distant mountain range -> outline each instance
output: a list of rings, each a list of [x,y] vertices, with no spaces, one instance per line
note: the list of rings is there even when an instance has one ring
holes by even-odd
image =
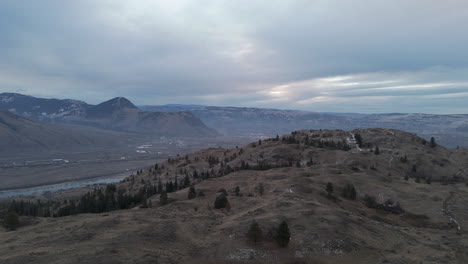
[[[66,123],[83,125],[120,131],[142,133],[161,136],[177,136],[188,137],[211,136],[217,135],[216,131],[208,127],[199,119],[191,113],[186,111],[172,112],[161,112],[157,113],[148,111],[141,110],[128,100],[122,97],[118,97],[107,101],[97,105],[91,105],[81,101],[65,99],[66,100],[40,98],[14,93],[2,93],[0,96],[0,109],[6,109],[13,113],[35,120],[56,123]]]
[[[190,111],[207,125],[216,129],[221,132],[234,134],[257,133],[273,136],[277,134],[284,134],[293,130],[308,129],[339,129],[348,130],[360,128],[372,128],[376,127],[398,129],[417,134],[427,139],[434,136],[440,144],[449,147],[468,147],[468,115],[403,114],[399,113],[381,114],[325,113],[289,110],[237,107],[224,107],[192,105],[161,105],[159,106],[140,106],[140,108],[148,111],[165,112]]]
[[[399,113],[381,114],[326,113],[290,110],[237,107],[219,107],[213,106],[176,104],[151,106],[147,105],[138,107],[123,97],[118,97],[97,105],[91,105],[81,101],[73,100],[46,99],[13,93],[1,93],[0,98],[0,109],[6,109],[12,112],[31,119],[56,123],[70,123],[120,131],[144,133],[154,135],[181,136],[213,136],[218,134],[214,129],[225,135],[242,136],[271,136],[288,133],[293,130],[308,129],[338,129],[349,130],[359,128],[371,128],[376,127],[397,129],[415,133],[427,139],[434,136],[440,144],[449,147],[468,147],[468,115],[401,114]]]

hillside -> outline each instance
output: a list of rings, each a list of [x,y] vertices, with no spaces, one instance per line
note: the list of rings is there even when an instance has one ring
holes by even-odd
[[[219,135],[214,129],[208,127],[199,119],[186,111],[166,113],[167,112],[148,112],[140,109],[127,99],[122,97],[117,97],[101,103],[97,105],[91,105],[80,101],[65,99],[66,100],[37,98],[35,97],[12,93],[2,93],[0,96],[0,109],[4,109],[17,114],[31,119],[55,123],[63,123],[88,126],[104,129],[136,133],[143,133],[148,135],[157,136],[198,137],[207,137]]]
[[[8,156],[13,157],[17,155],[24,156],[28,156],[27,153],[31,156],[48,155],[62,153],[70,153],[84,151],[89,151],[113,147],[126,143],[125,135],[96,130],[86,129],[75,127],[65,127],[31,120],[14,114],[4,110],[0,110],[0,157],[4,157]]]
[[[292,130],[311,129],[336,129],[349,130],[361,128],[371,128],[376,127],[397,129],[418,134],[418,135],[427,139],[434,136],[441,145],[453,148],[458,147],[468,147],[468,115],[447,115],[425,114],[400,114],[396,113],[386,114],[352,114],[326,113],[303,111],[258,108],[202,106],[192,105],[162,105],[160,106],[141,106],[143,110],[162,112],[189,111],[208,125],[226,134],[235,135],[256,133],[271,136],[288,133]]]
[[[232,149],[209,149],[174,158],[131,176],[120,183],[82,197],[80,202],[63,204],[59,214],[65,215],[83,212],[93,212],[98,214],[83,214],[54,218],[21,218],[26,225],[12,232],[0,231],[0,263],[81,263],[85,262],[96,263],[467,263],[468,241],[467,235],[468,217],[465,206],[468,201],[467,171],[468,163],[468,151],[464,149],[449,150],[406,132],[384,129],[364,129],[347,132],[338,130],[306,130]],[[287,248],[280,248],[273,240],[275,227],[283,220],[289,225],[291,240]],[[255,244],[247,240],[246,233],[249,226],[255,219],[263,230],[263,242]],[[225,190],[230,208],[214,209],[215,198],[223,195]],[[168,189],[169,204],[160,206],[158,194],[160,186]],[[193,199],[187,199],[189,184],[193,184],[199,195]],[[356,189],[356,199],[343,189],[348,183]],[[332,183],[334,191],[330,194],[326,193],[326,183]],[[140,208],[141,203],[148,204],[151,208]],[[115,210],[119,207],[129,207],[131,210]]]

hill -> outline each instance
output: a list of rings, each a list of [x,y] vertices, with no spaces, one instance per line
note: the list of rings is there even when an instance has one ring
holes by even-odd
[[[386,129],[361,129],[352,131],[330,130],[305,130],[231,149],[214,148],[176,157],[130,176],[120,183],[90,192],[74,202],[62,203],[60,211],[52,210],[54,205],[40,207],[40,213],[47,207],[59,218],[23,218],[24,226],[13,232],[0,231],[0,262],[5,263],[48,263],[52,262],[69,263],[89,262],[96,263],[395,263],[466,263],[468,243],[466,230],[468,215],[464,206],[468,201],[467,171],[468,153],[466,149],[448,149],[406,132]],[[292,237],[287,248],[280,248],[274,241],[276,227],[286,220]],[[246,232],[255,220],[263,231],[263,241],[256,244],[249,241]],[[215,199],[222,196],[228,199],[229,207],[215,210]],[[169,190],[167,206],[159,203],[159,188]],[[197,195],[194,199],[187,199],[190,184],[195,187]],[[351,191],[352,187],[356,192],[355,198]]]

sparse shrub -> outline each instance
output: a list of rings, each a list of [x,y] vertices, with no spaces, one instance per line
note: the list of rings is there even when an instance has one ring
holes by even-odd
[[[405,174],[404,178],[407,182],[409,180],[409,176],[406,174]]]
[[[415,181],[416,183],[420,183],[420,178],[421,177],[417,176]]]
[[[11,231],[15,230],[19,227],[20,223],[19,218],[16,212],[14,211],[9,211],[5,216],[4,220],[4,224],[5,228]]]
[[[201,197],[205,196],[204,192],[200,190],[200,192],[199,190],[197,196],[200,197]]]
[[[279,246],[282,247],[287,247],[289,243],[290,239],[290,231],[287,223],[285,222],[287,221],[282,221],[278,227],[276,233],[275,239]]]
[[[343,188],[342,195],[343,197],[351,200],[355,200],[356,198],[356,191],[354,185],[349,183]]]
[[[222,194],[221,194],[217,196],[214,203],[214,207],[215,209],[219,209],[226,208],[228,204],[229,203],[226,195]]]
[[[261,229],[259,225],[255,220],[250,226],[248,232],[247,231],[247,236],[249,240],[255,243],[262,241],[263,237],[263,234]]]
[[[161,192],[159,199],[160,203],[160,205],[164,206],[165,205],[168,203],[168,196],[166,191],[162,191],[164,192]]]

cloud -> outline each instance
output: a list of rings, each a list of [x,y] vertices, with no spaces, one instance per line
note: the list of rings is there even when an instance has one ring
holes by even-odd
[[[29,94],[47,97],[70,97],[96,103],[115,96],[125,96],[140,104],[188,103],[269,107],[322,111],[381,112],[385,111],[418,112],[468,112],[467,107],[460,103],[468,91],[468,37],[463,26],[468,23],[468,3],[463,0],[450,0],[442,2],[417,0],[373,1],[355,0],[351,1],[323,0],[305,1],[217,1],[213,0],[149,1],[85,0],[72,2],[55,0],[33,1],[8,0],[0,2],[0,92],[22,90]]]

